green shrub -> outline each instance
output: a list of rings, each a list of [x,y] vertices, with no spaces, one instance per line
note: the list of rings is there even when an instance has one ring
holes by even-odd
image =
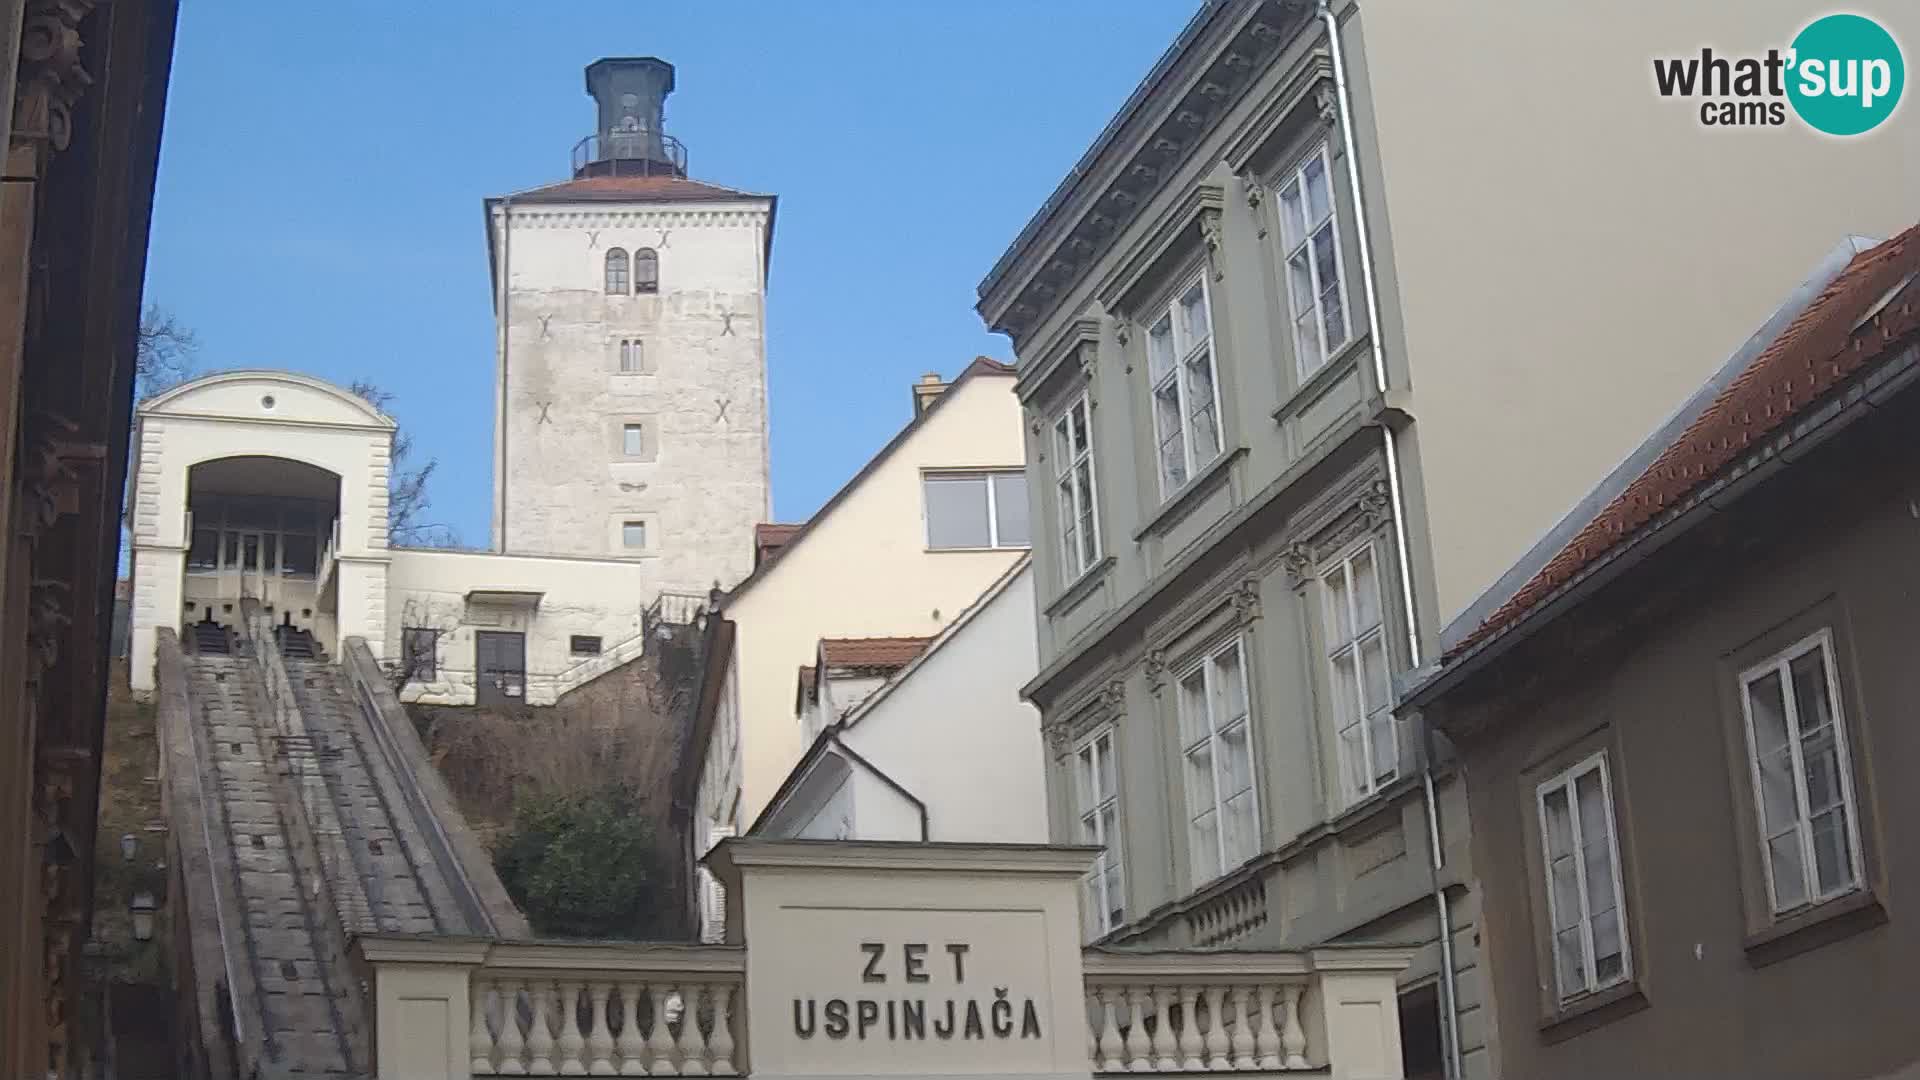
[[[496,851],[495,864],[503,883],[540,936],[633,940],[651,934],[661,905],[654,893],[664,880],[654,863],[653,831],[632,791],[616,783],[591,789],[524,793],[516,800],[513,828]]]

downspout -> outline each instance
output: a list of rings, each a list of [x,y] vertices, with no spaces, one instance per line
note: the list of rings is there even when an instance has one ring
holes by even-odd
[[[498,434],[498,450],[495,467],[498,471],[495,514],[498,525],[498,534],[494,539],[495,552],[504,554],[507,549],[507,508],[509,416],[509,391],[510,307],[511,195],[501,199],[500,252],[500,266],[496,288],[498,353],[499,359],[498,403],[496,410],[496,430]]]
[[[1350,90],[1346,75],[1338,18],[1327,0],[1318,0],[1317,11],[1327,31],[1348,182],[1356,227],[1372,364],[1377,392],[1384,396],[1390,383],[1384,358],[1377,286],[1355,140]],[[1439,810],[1433,774],[1432,739],[1423,721],[1422,788],[1427,821],[1430,882],[1439,930],[1447,1077],[1456,1080],[1462,1076],[1458,999],[1449,908],[1439,874],[1445,862],[1439,827]],[[1391,424],[1381,424],[1410,670],[1423,664],[1412,581],[1404,497],[1397,452],[1397,439]]]

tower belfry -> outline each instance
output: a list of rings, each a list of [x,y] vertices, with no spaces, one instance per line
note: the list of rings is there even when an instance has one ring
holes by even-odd
[[[598,59],[585,68],[585,86],[595,105],[594,130],[574,143],[568,179],[486,201],[497,326],[493,546],[506,553],[645,559],[660,588],[695,591],[737,581],[751,569],[753,527],[768,515],[764,294],[775,198],[692,179],[684,145],[664,130],[665,99],[675,88],[675,68],[655,56]]]
[[[654,57],[600,59],[585,68],[586,90],[596,101],[598,125],[593,136],[583,142],[584,152],[576,155],[575,175],[645,175],[663,172],[684,177],[687,159],[684,146],[664,132],[664,101],[676,85],[673,65]]]

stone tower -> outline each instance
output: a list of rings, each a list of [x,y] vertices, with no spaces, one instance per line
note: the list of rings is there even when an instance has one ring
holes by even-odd
[[[654,562],[656,588],[703,592],[717,581],[729,586],[751,570],[752,527],[769,516],[764,310],[775,199],[689,178],[686,148],[663,130],[664,99],[674,86],[673,66],[652,57],[600,59],[586,69],[586,89],[596,102],[597,129],[574,146],[570,180],[485,201],[497,327],[493,547],[506,553],[629,557]]]

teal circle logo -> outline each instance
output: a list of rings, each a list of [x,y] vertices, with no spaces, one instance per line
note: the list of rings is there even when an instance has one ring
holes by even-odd
[[[1802,29],[1793,41],[1787,95],[1795,111],[1809,126],[1829,135],[1850,136],[1868,132],[1884,122],[1896,109],[1904,88],[1904,63],[1899,46],[1890,33],[1873,20],[1849,13],[1824,16]]]

